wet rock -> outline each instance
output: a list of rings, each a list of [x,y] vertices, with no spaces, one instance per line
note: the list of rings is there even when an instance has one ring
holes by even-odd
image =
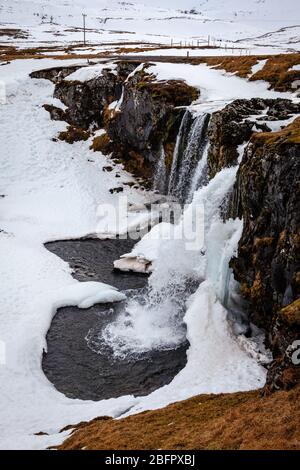
[[[300,117],[290,125],[279,132],[254,134],[245,152],[238,172],[233,194],[231,216],[241,216],[244,222],[242,235],[239,243],[238,254],[231,262],[235,277],[240,282],[242,295],[250,302],[250,319],[268,332],[268,343],[272,350],[275,359],[270,369],[268,380],[269,389],[276,388],[287,368],[291,371],[295,366],[290,364],[287,354],[287,350],[295,339],[300,339],[299,311],[299,303],[293,303],[300,297],[300,209],[299,188],[300,166]],[[298,319],[292,322],[292,318]]]
[[[166,156],[166,167],[171,153],[171,158],[184,110],[177,107],[190,105],[198,96],[198,91],[184,82],[175,80],[157,82],[145,69],[137,72],[125,82],[123,90],[122,99],[117,109],[108,116],[107,125],[107,132],[114,144],[113,153],[114,157],[123,162],[127,170],[135,174],[148,178],[153,176],[155,166],[160,157],[162,146],[164,147]]]

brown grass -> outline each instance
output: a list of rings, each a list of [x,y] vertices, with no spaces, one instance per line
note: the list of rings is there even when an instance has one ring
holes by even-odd
[[[270,87],[278,91],[289,91],[293,90],[292,83],[296,80],[300,80],[300,71],[295,71],[289,70],[295,65],[300,64],[300,53],[296,53],[294,54],[284,54],[270,57],[265,65],[262,70],[259,71],[251,77],[251,80],[264,80],[270,83]]]
[[[253,144],[260,147],[261,146],[273,147],[274,146],[294,145],[300,144],[300,117],[294,120],[291,124],[280,130],[276,132],[256,133],[252,135],[251,141]]]
[[[246,57],[221,57],[208,58],[207,64],[216,67],[214,68],[224,70],[229,73],[234,73],[242,78],[247,78],[251,73],[252,68],[257,62],[257,56],[248,56]]]
[[[281,318],[287,322],[290,326],[300,326],[300,299],[298,299],[280,311]]]
[[[291,53],[272,56],[268,55],[262,56],[237,56],[231,57],[225,56],[199,57],[155,56],[155,62],[187,63],[196,65],[205,63],[220,70],[224,70],[229,73],[233,73],[242,78],[249,78],[251,81],[256,80],[264,80],[270,83],[270,88],[279,91],[294,91],[292,86],[293,82],[300,79],[300,71],[294,71],[290,70],[293,65],[300,64],[300,53]],[[13,46],[0,45],[0,61],[7,62],[18,59],[36,59],[49,58],[58,60],[77,59],[99,59],[99,58],[128,60],[124,56],[112,56],[109,50],[98,53],[93,53],[77,54],[74,50],[85,46],[78,44],[65,47],[52,46],[21,49],[17,49]],[[137,47],[139,43],[134,42],[126,44],[134,47],[124,47],[125,44],[118,43],[115,52],[121,54],[125,53],[129,54],[135,52],[148,52],[149,56],[137,57],[128,57],[129,60],[148,62],[154,59],[151,55],[153,48],[148,44],[143,44],[142,47]],[[263,69],[251,76],[252,67],[259,61],[264,59],[268,60]],[[169,46],[157,45],[157,48],[168,50]],[[64,51],[64,54],[56,55],[51,55],[56,51],[60,52]],[[201,53],[201,48],[197,48],[200,55]]]
[[[261,396],[260,391],[215,395],[201,395],[185,401],[176,403],[160,410],[150,411],[118,420],[105,417],[94,420],[88,423],[80,423],[71,435],[58,449],[64,450],[84,448],[88,450],[103,449],[112,449],[116,450],[125,449],[172,449],[176,450],[189,449],[300,449],[300,385],[289,391],[281,391],[268,396]]]

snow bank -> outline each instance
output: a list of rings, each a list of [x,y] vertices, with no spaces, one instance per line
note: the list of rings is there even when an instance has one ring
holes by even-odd
[[[173,231],[173,225],[166,223],[161,223],[154,226],[135,246],[133,250],[129,253],[122,255],[120,259],[114,262],[114,267],[122,271],[131,271],[143,273],[148,273],[152,272],[152,263],[158,258],[158,254],[160,249],[162,240],[169,239],[171,238]]]
[[[61,294],[58,292],[58,299],[54,306],[56,311],[58,307],[75,305],[82,309],[86,309],[98,303],[120,302],[126,299],[126,295],[120,292],[115,288],[109,285],[99,282],[81,282],[70,286],[62,290]]]
[[[250,82],[243,79],[209,67],[205,64],[196,65],[184,64],[157,63],[153,66],[148,68],[148,72],[156,75],[158,80],[183,79],[190,85],[201,89],[201,93],[200,102],[214,102],[218,101],[222,103],[242,98],[249,99],[256,97],[269,98],[277,98],[282,97],[287,98],[291,98],[291,93],[282,93],[268,90],[269,84],[262,81],[256,81]]]
[[[77,70],[71,74],[66,77],[65,80],[70,81],[78,81],[83,82],[91,80],[97,78],[102,75],[103,69],[107,69],[112,73],[116,74],[115,67],[116,69],[116,65],[111,63],[103,63],[101,64],[100,64],[84,67]]]

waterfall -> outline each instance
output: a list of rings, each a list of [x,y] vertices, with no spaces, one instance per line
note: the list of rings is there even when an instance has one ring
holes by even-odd
[[[165,161],[165,154],[163,145],[161,145],[160,153],[157,167],[154,176],[154,189],[158,190],[161,194],[164,194],[166,190],[167,175],[167,171]]]
[[[170,225],[170,238],[159,237],[158,257],[153,261],[153,270],[146,290],[129,297],[121,314],[104,329],[98,344],[109,347],[115,356],[135,361],[137,357],[151,351],[173,349],[179,347],[188,339],[187,364],[169,385],[157,391],[160,404],[163,397],[167,405],[172,400],[173,392],[177,398],[179,389],[183,398],[200,393],[229,392],[259,388],[264,384],[266,371],[258,362],[262,356],[260,347],[261,337],[246,338],[248,323],[243,314],[235,281],[229,265],[230,259],[235,255],[243,226],[242,220],[237,218],[223,221],[222,210],[235,183],[238,166],[222,169],[209,182],[207,175],[207,159],[209,146],[206,131],[210,115],[203,114],[194,119],[188,110],[183,117],[176,143],[167,193],[177,196],[180,201],[187,202],[179,223]],[[166,189],[165,155],[162,147],[155,177],[156,188]],[[149,395],[150,404],[156,394]]]
[[[209,120],[209,115],[205,113],[200,115],[193,119],[191,112],[187,110],[182,120],[175,147],[168,191],[168,194],[175,196],[182,202],[187,202],[190,198],[193,192],[200,184],[201,177],[206,166],[207,152],[207,147],[208,143],[206,133]]]
[[[187,199],[187,202],[190,202],[192,199],[195,191],[208,182],[207,168],[207,164],[209,145],[208,141],[206,141],[203,152],[202,157],[199,161],[196,168],[190,185],[189,192]]]
[[[175,148],[174,150],[172,164],[168,188],[168,194],[172,195],[175,191],[181,164],[182,157],[185,149],[187,145],[189,133],[191,126],[193,118],[191,112],[187,109],[182,119],[179,131],[177,136]]]

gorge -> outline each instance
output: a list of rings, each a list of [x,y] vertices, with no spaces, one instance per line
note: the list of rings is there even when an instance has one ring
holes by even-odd
[[[289,347],[298,336],[299,259],[298,254],[298,204],[296,183],[299,172],[299,119],[300,105],[286,98],[264,98],[238,99],[228,104],[218,105],[219,110],[201,112],[193,102],[197,102],[199,91],[182,80],[156,80],[154,64],[135,61],[118,61],[114,63],[92,65],[82,68],[67,67],[37,71],[31,74],[32,78],[47,78],[55,83],[54,97],[60,99],[67,108],[45,105],[53,119],[63,119],[71,126],[67,132],[85,138],[84,132],[104,128],[102,135],[94,137],[91,148],[108,156],[142,179],[143,183],[176,201],[187,204],[181,224],[193,206],[201,203],[205,211],[204,242],[202,250],[189,252],[177,242],[164,243],[160,251],[163,265],[155,259],[156,269],[149,281],[149,293],[134,308],[142,309],[145,302],[150,306],[146,314],[154,315],[150,328],[154,328],[153,338],[166,321],[166,336],[174,334],[174,329],[180,329],[175,320],[177,315],[176,299],[184,294],[184,299],[197,290],[197,285],[210,283],[217,300],[227,309],[230,327],[245,339],[244,349],[265,365],[269,361],[261,347],[262,334],[257,327],[266,332],[266,347],[271,350],[274,358],[267,376],[267,390],[290,387],[299,381],[299,369],[292,364]],[[122,315],[110,332],[112,341],[121,341],[121,355],[132,354],[144,339],[132,324],[137,320],[136,316],[127,308],[124,321]],[[164,339],[160,338],[161,343],[150,342],[150,348],[164,349]],[[181,265],[165,254],[177,252]],[[264,375],[257,372],[257,385]],[[188,295],[187,283],[194,286]],[[286,320],[285,311],[293,313]],[[163,319],[157,322],[158,311]]]

